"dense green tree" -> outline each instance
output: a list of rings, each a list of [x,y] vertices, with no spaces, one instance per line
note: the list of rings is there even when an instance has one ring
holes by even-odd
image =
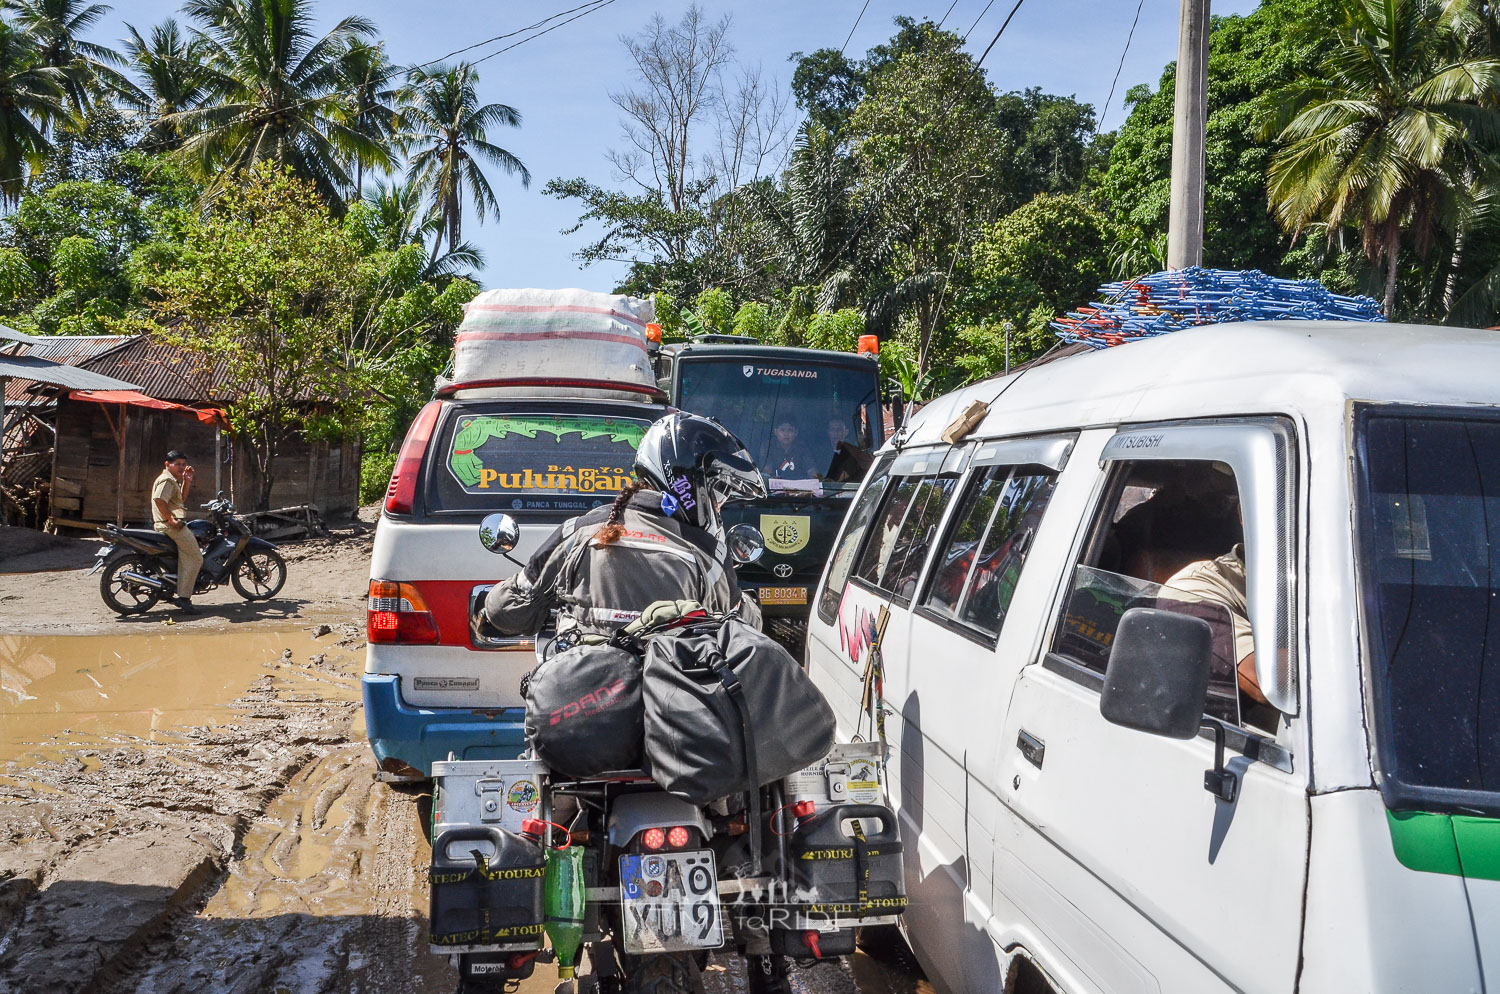
[[[1313,223],[1336,228],[1348,221],[1359,226],[1367,258],[1385,266],[1384,310],[1394,316],[1403,241],[1424,257],[1441,231],[1454,231],[1474,175],[1486,167],[1487,149],[1500,135],[1500,117],[1494,106],[1500,95],[1500,59],[1464,51],[1465,20],[1474,8],[1467,0],[1345,0],[1336,34],[1338,45],[1320,62],[1321,78],[1303,80],[1283,97],[1287,120],[1269,171],[1269,198],[1284,226],[1295,234]]]
[[[387,57],[383,42],[373,44],[358,39],[350,44],[341,61],[343,100],[334,115],[348,128],[362,137],[365,141],[346,147],[354,168],[354,192],[362,195],[366,169],[387,169],[393,166],[392,143],[398,136],[399,115],[395,103],[399,68]]]
[[[1260,134],[1275,110],[1266,97],[1314,69],[1329,44],[1324,27],[1334,18],[1338,0],[1267,0],[1249,15],[1213,18],[1210,40],[1206,165],[1204,265],[1228,269],[1256,268],[1282,276],[1313,276],[1316,270],[1293,268],[1285,237],[1266,204],[1266,178],[1272,147]],[[1166,234],[1169,204],[1175,64],[1167,66],[1155,91],[1145,86],[1133,87],[1125,97],[1132,110],[1115,137],[1100,191],[1121,231],[1117,255],[1125,255],[1132,240],[1138,244],[1121,276],[1134,276],[1156,267],[1151,245]]]
[[[445,236],[450,250],[462,244],[461,232],[464,190],[468,191],[472,209],[481,222],[490,211],[499,213],[499,202],[484,172],[482,162],[499,168],[508,174],[520,176],[523,186],[530,186],[530,172],[517,156],[490,141],[490,132],[500,127],[520,127],[522,115],[513,107],[498,103],[480,105],[477,96],[478,74],[467,64],[414,69],[400,95],[405,130],[401,137],[413,176],[421,184],[440,225],[429,252],[436,259]]]

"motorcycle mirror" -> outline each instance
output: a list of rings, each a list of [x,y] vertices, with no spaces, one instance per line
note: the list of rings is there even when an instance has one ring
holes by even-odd
[[[736,564],[748,564],[757,561],[765,551],[765,540],[761,530],[747,523],[733,525],[728,531],[727,538],[731,556]]]
[[[484,518],[480,526],[480,543],[491,552],[503,555],[512,551],[519,542],[520,535],[518,523],[508,515],[501,513],[492,513]]]

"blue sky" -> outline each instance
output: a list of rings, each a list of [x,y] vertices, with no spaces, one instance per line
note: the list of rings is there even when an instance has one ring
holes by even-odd
[[[491,180],[502,206],[502,215],[481,225],[467,216],[463,234],[482,248],[488,261],[482,279],[487,286],[611,288],[624,272],[624,264],[600,264],[581,270],[572,255],[584,241],[585,232],[563,237],[559,230],[576,222],[576,204],[544,196],[540,190],[551,178],[583,176],[604,186],[617,185],[604,153],[619,142],[619,114],[607,94],[632,85],[631,64],[619,38],[636,32],[658,11],[671,22],[680,17],[689,0],[617,0],[602,9],[480,65],[482,100],[512,104],[523,114],[523,126],[490,137],[524,161],[534,177],[529,191],[515,178],[493,173]],[[1031,0],[1023,5],[983,65],[993,86],[1005,91],[1033,86],[1103,107],[1137,7],[1126,0]],[[864,0],[757,0],[753,3],[702,1],[708,16],[732,15],[731,38],[743,63],[758,64],[785,85],[791,75],[790,53],[840,46],[853,28],[847,51],[855,57],[891,36],[896,15],[941,19],[952,1],[870,0],[860,16]],[[425,62],[482,39],[521,28],[583,0],[361,0],[319,0],[316,7],[323,30],[350,13],[361,13],[375,21],[393,59],[400,63]],[[1142,0],[1139,21],[1103,126],[1112,130],[1123,120],[1122,95],[1137,83],[1157,84],[1164,66],[1176,57],[1178,10],[1177,0]],[[968,47],[979,56],[1014,5],[1004,0],[957,0],[944,26],[964,33],[974,24]],[[124,21],[142,30],[177,11],[174,0],[119,0],[98,36],[112,43],[124,36]],[[1218,15],[1249,13],[1255,0],[1219,0],[1212,9]],[[473,59],[510,43],[513,39],[465,54]]]

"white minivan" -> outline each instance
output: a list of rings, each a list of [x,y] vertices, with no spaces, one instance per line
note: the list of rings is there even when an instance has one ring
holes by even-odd
[[[1475,992],[1500,989],[1500,335],[1476,330],[1373,324],[1271,323],[1205,327],[1045,364],[961,390],[928,406],[880,454],[850,512],[818,591],[807,647],[808,667],[838,713],[841,736],[885,737],[889,793],[906,837],[909,942],[942,992]],[[869,672],[872,642],[884,620],[880,674]]]

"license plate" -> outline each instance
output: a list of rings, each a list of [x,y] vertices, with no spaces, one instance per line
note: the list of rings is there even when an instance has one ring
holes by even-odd
[[[761,586],[758,592],[759,603],[766,605],[805,605],[807,601],[807,588],[803,586],[792,587],[770,586]]]
[[[620,857],[621,895],[625,950],[633,955],[718,948],[724,944],[722,914],[713,852],[707,850],[654,854],[627,854]]]

